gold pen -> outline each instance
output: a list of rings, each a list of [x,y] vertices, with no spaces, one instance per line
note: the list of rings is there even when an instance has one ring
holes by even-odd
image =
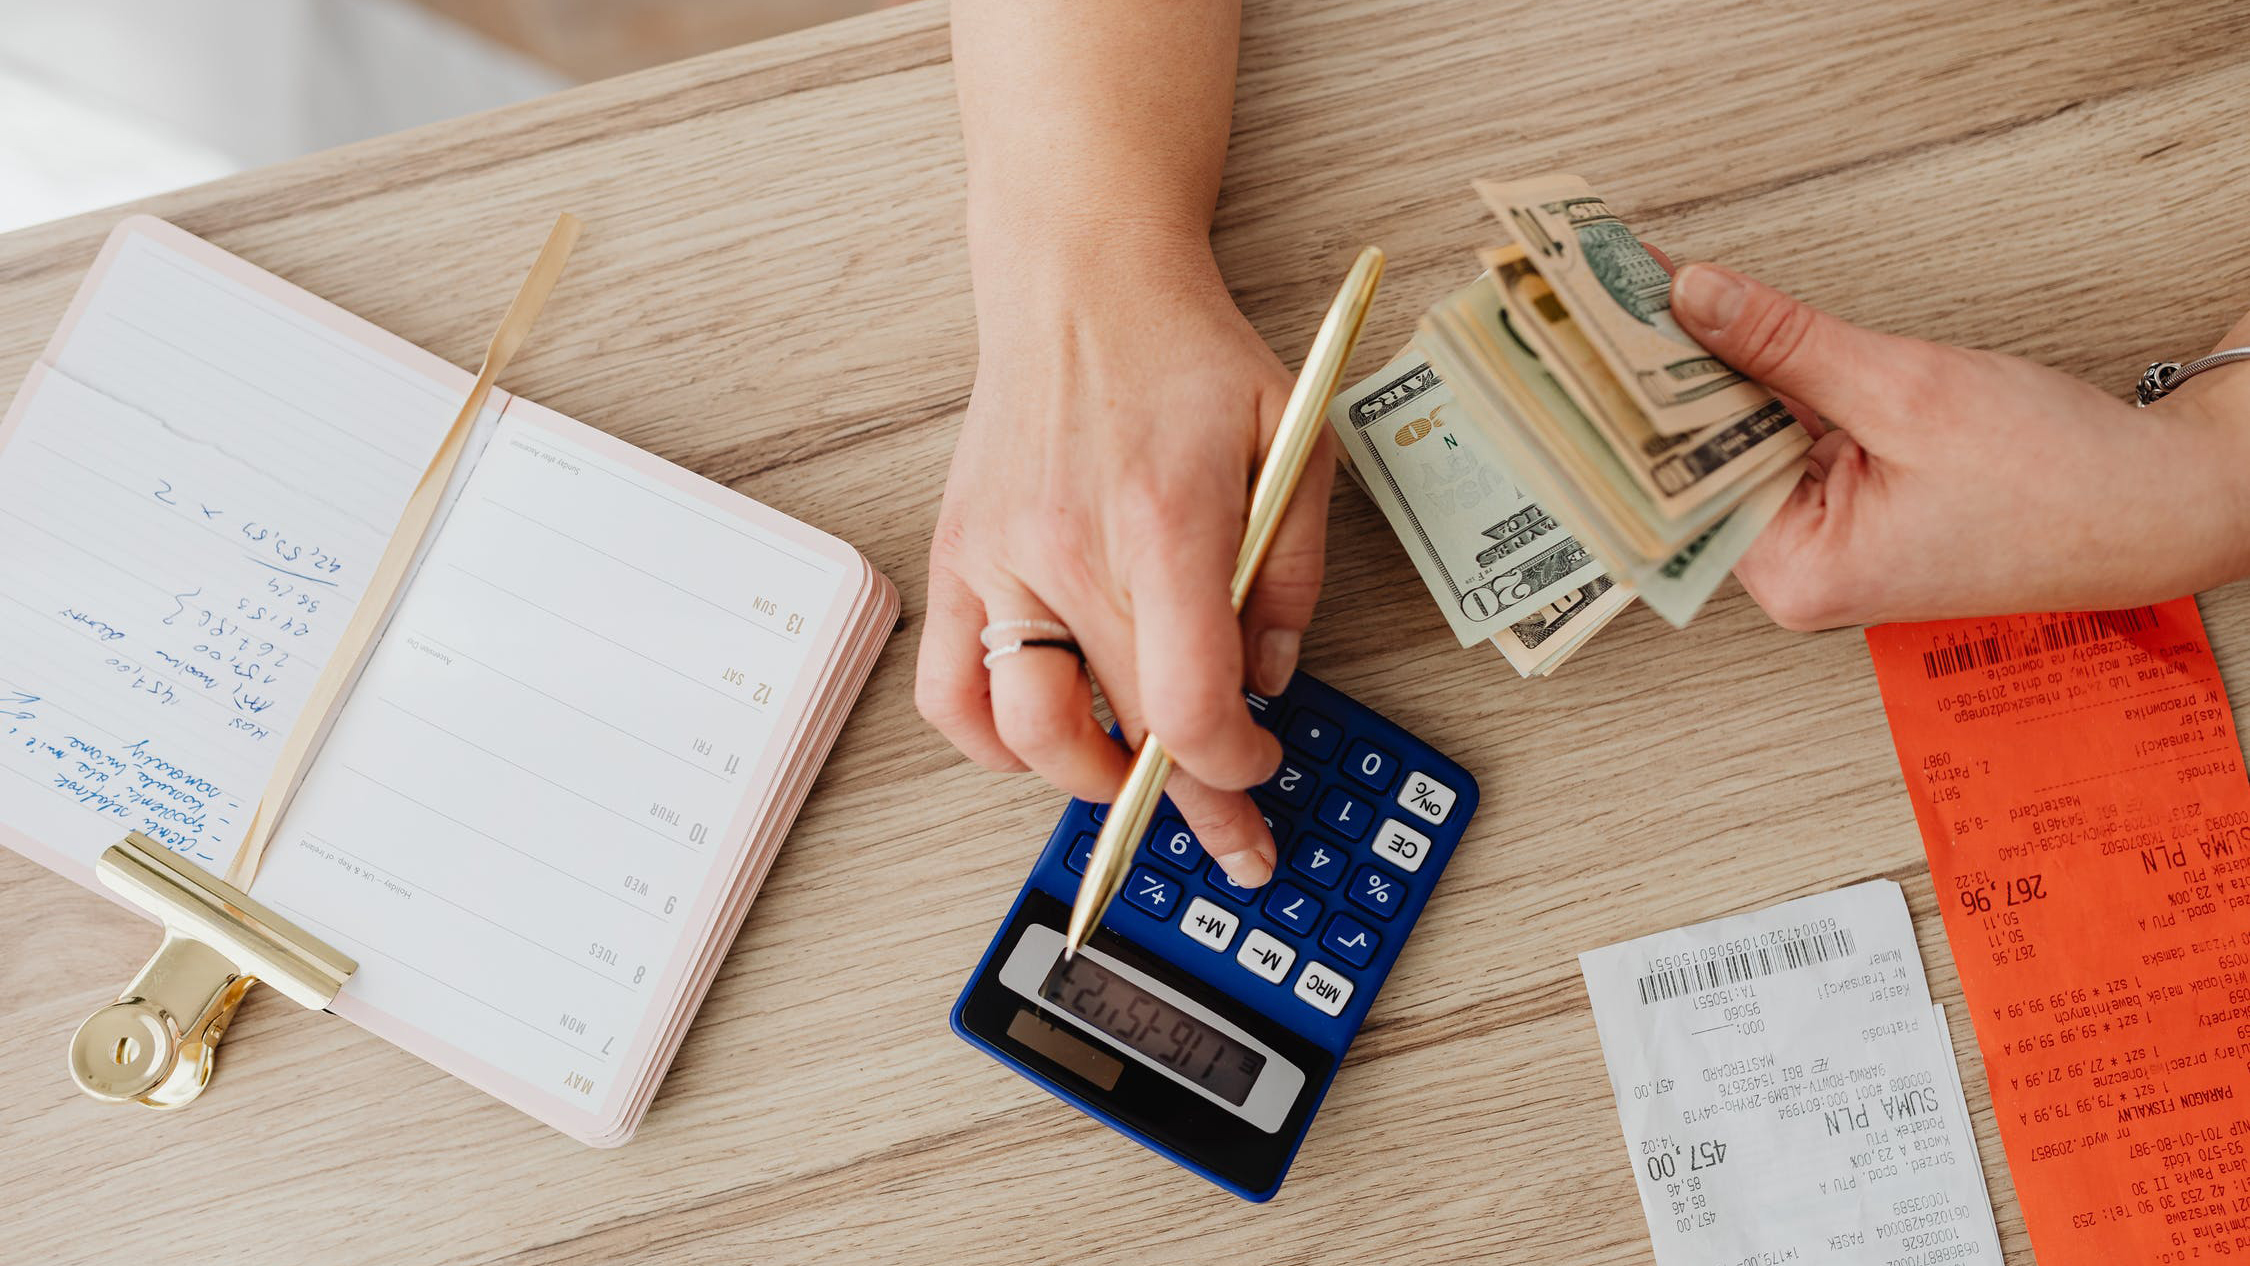
[[[1319,435],[1327,406],[1339,386],[1381,276],[1385,257],[1379,248],[1367,247],[1359,254],[1322,321],[1281,416],[1272,444],[1257,476],[1231,586],[1231,603],[1239,615]],[[1107,907],[1124,883],[1134,848],[1149,826],[1173,763],[1157,735],[1147,735],[1095,841],[1069,918],[1064,953],[1066,960],[1087,944]]]

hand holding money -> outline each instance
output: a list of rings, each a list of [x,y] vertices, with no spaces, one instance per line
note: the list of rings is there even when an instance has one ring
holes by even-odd
[[[1816,412],[1834,429],[1812,448],[1806,478],[1735,569],[1750,593],[1781,625],[1801,629],[2025,611],[2125,607],[2196,592],[2250,573],[2250,373],[2217,371],[2143,411],[2074,378],[2020,359],[1877,333],[1840,321],[1748,278],[1711,265],[1689,265],[1673,283],[1672,309],[1687,332],[1726,362]],[[2250,344],[2247,316],[2218,345]]]
[[[1417,346],[1339,398],[1329,414],[1359,481],[1383,510],[1463,645],[1490,637],[1525,676],[1546,674],[1637,595],[1675,624],[1685,624],[1790,493],[1810,439],[1776,397],[1697,344],[1671,317],[1668,273],[1603,201],[1575,177],[1477,186],[1515,242],[1484,254],[1492,271],[1440,303],[1424,320]]]

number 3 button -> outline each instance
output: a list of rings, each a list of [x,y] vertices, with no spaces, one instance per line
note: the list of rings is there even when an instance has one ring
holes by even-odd
[[[1384,919],[1392,918],[1402,903],[1404,894],[1403,884],[1372,867],[1362,866],[1353,877],[1347,894],[1350,901]]]

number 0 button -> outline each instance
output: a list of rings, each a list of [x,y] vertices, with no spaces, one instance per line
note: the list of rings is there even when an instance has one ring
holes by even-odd
[[[1398,772],[1398,761],[1392,754],[1361,738],[1354,742],[1347,752],[1343,762],[1344,769],[1351,778],[1378,794],[1388,792]]]
[[[1403,901],[1403,884],[1372,867],[1363,866],[1354,874],[1347,891],[1348,900],[1383,919],[1392,918]]]

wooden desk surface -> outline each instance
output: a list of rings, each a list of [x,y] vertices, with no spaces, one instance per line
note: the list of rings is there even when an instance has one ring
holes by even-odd
[[[257,994],[228,1038],[213,1092],[179,1116],[109,1109],[76,1096],[61,1067],[67,1034],[152,948],[146,924],[11,855],[1,855],[0,1258],[43,1263],[115,1261],[142,1244],[193,1262],[1015,1261],[1508,1259],[1576,1263],[1643,1261],[1649,1252],[1574,955],[1588,947],[1882,875],[1906,884],[1936,996],[1961,999],[1860,636],[1780,633],[1733,586],[1684,634],[1634,610],[1550,682],[1519,682],[1497,655],[1458,650],[1377,514],[1348,487],[1337,494],[1329,584],[1305,663],[1457,756],[1483,780],[1484,807],[1275,1204],[1241,1205],[1062,1107],[950,1035],[944,1018],[1059,806],[1053,793],[969,767],[919,722],[910,703],[926,541],[975,361],[945,10],[926,3],[152,199],[149,209],[458,362],[471,365],[540,232],[562,207],[589,223],[570,273],[508,385],[853,541],[900,584],[908,611],[637,1140],[621,1151],[588,1151],[344,1023]],[[2147,360],[2203,349],[2250,300],[2250,158],[2239,107],[2250,98],[2250,14],[2238,2],[1790,5],[1713,0],[1654,6],[1599,0],[1252,0],[1218,250],[1249,316],[1293,363],[1354,246],[1379,241],[1393,262],[1357,366],[1375,367],[1494,235],[1466,184],[1473,175],[1577,169],[1674,254],[1736,262],[1864,322],[2033,356],[2123,392]],[[19,381],[117,215],[112,211],[0,237],[0,383]],[[2005,1242],[2030,1261],[1968,1025],[1956,1029]],[[2250,590],[2232,587],[2203,606],[2238,699],[2250,699]]]

